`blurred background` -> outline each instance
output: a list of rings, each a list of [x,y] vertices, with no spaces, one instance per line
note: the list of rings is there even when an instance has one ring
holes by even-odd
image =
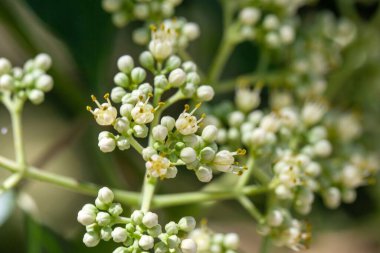
[[[116,71],[116,59],[123,54],[138,55],[144,48],[135,45],[131,38],[132,30],[142,24],[132,23],[125,28],[118,29],[112,24],[109,15],[101,9],[101,0],[0,0],[0,57],[9,58],[15,67],[42,51],[51,55],[54,63],[51,72],[56,85],[44,104],[37,107],[27,104],[24,114],[24,131],[28,162],[42,169],[103,185],[138,191],[145,171],[131,168],[144,168],[140,159],[133,151],[104,154],[99,151],[97,145],[98,128],[90,114],[86,112],[85,105],[90,103],[90,94],[102,95],[113,87],[113,76]],[[54,186],[32,181],[25,181],[17,193],[11,192],[0,196],[0,252],[112,252],[115,246],[110,243],[102,243],[94,249],[87,249],[82,242],[83,227],[76,222],[77,212],[84,203],[91,202],[92,198],[85,197]],[[337,104],[360,111],[363,115],[367,145],[379,151],[380,130],[380,10],[379,1],[371,0],[325,0],[299,11],[307,13],[328,10],[339,16],[348,14],[352,11],[360,18],[356,20],[359,35],[357,41],[345,50],[342,61],[359,62],[354,67],[332,73],[330,79],[342,83],[332,97]],[[311,252],[380,253],[380,184],[359,189],[357,202],[332,211],[327,209],[317,202],[310,219],[314,225],[314,237]],[[177,9],[177,15],[198,23],[201,28],[201,36],[189,47],[189,52],[203,70],[207,70],[213,58],[222,34],[222,13],[218,0],[185,0]],[[196,213],[198,217],[208,217],[210,226],[221,231],[237,231],[242,238],[242,252],[257,252],[260,239],[248,214],[235,201],[226,201],[206,209],[201,206],[184,206],[163,210],[164,218]],[[257,47],[251,43],[243,43],[238,46],[227,65],[224,77],[234,76],[253,69],[257,64]],[[0,106],[0,154],[13,159],[13,152],[9,114]],[[194,176],[185,172],[179,174],[179,180],[166,182],[160,186],[159,192],[174,192],[170,189],[179,189],[184,192],[197,189],[202,185],[186,179]],[[355,10],[346,10],[340,4],[345,1],[354,2]],[[219,100],[234,98],[232,93],[215,98]],[[0,170],[0,180],[9,174]],[[289,252],[277,248],[274,252]]]

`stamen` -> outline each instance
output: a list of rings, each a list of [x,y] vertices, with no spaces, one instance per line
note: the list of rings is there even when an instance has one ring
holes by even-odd
[[[190,113],[190,115],[194,115],[192,114],[200,107],[202,103],[198,103],[195,107]]]
[[[236,155],[240,155],[241,156],[246,154],[246,150],[244,149],[240,149],[240,148],[236,151]]]
[[[94,112],[90,106],[86,106],[86,110],[92,113],[93,115],[94,113]]]
[[[98,107],[98,108],[102,108],[101,104],[98,102],[97,98],[93,95],[91,95],[91,98],[93,102],[95,102]]]
[[[185,104],[184,107],[184,112],[187,112],[190,108],[191,107],[187,104]]]
[[[104,95],[104,99],[106,99],[107,103],[110,105],[112,105],[110,99],[109,100],[110,95],[111,94],[107,93]]]
[[[153,111],[151,112],[154,112],[158,110],[161,106],[165,105],[165,102],[159,102],[157,106],[151,110]]]

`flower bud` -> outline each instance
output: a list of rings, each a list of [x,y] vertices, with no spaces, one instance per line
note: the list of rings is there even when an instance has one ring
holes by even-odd
[[[181,247],[182,253],[196,253],[197,251],[197,245],[194,240],[190,239],[183,239],[181,243]]]
[[[172,235],[170,236],[169,236],[167,240],[167,244],[170,249],[178,247],[181,241],[179,237],[176,235]]]
[[[192,83],[196,85],[198,85],[200,82],[200,76],[195,72],[191,72],[187,73],[186,81],[190,83]]]
[[[51,76],[46,74],[42,74],[36,81],[36,88],[41,90],[45,92],[49,92],[53,87],[53,80]]]
[[[152,130],[152,135],[153,139],[158,140],[156,141],[164,142],[166,138],[168,135],[168,129],[164,126],[160,125],[156,125]]]
[[[183,85],[185,83],[186,79],[186,74],[182,69],[178,68],[170,72],[169,77],[169,84],[173,87],[179,87]]]
[[[334,187],[332,187],[328,189],[327,190],[324,194],[323,197],[325,205],[330,208],[333,209],[337,208],[340,204],[341,200],[341,195],[339,189]]]
[[[314,146],[313,151],[314,149],[314,154],[321,157],[328,157],[332,152],[332,147],[329,141],[325,140],[319,140]]]
[[[158,223],[158,218],[157,214],[151,212],[147,212],[144,216],[142,220],[142,222],[147,228],[151,228],[157,225]]]
[[[165,116],[161,118],[161,125],[165,126],[166,127],[168,131],[172,131],[175,125],[175,119],[173,117],[169,116]]]
[[[46,71],[47,70],[51,67],[52,61],[50,56],[44,53],[37,55],[34,60],[35,67]]]
[[[247,7],[243,9],[242,9],[239,15],[239,19],[242,24],[250,26],[255,24],[259,19],[261,15],[260,11],[258,9],[251,7]]]
[[[162,233],[161,224],[160,226],[159,224],[149,229],[148,230],[148,234],[153,237],[157,237]]]
[[[154,81],[155,88],[156,87],[164,90],[168,88],[168,81],[165,75],[157,75],[159,76],[155,76]]]
[[[289,44],[293,42],[295,38],[295,33],[293,27],[289,25],[283,25],[279,30],[280,38],[283,43],[288,44]]]
[[[129,117],[131,112],[134,107],[132,104],[130,104],[126,103],[126,104],[121,105],[120,110],[120,115],[124,117]]]
[[[117,146],[121,151],[126,150],[130,148],[130,144],[127,138],[123,136],[119,136],[117,139]]]
[[[0,90],[11,90],[13,88],[14,84],[14,82],[12,76],[11,76],[7,74],[0,76]]]
[[[278,28],[280,23],[277,17],[273,14],[270,14],[266,16],[263,21],[263,27],[268,30],[274,30]]]
[[[197,71],[197,67],[195,63],[191,61],[187,61],[183,63],[182,66],[182,67],[186,73],[195,72]]]
[[[194,162],[197,158],[197,155],[194,149],[190,147],[185,147],[185,148],[181,150],[180,156],[181,160],[187,164]]]
[[[96,219],[97,223],[101,226],[106,226],[110,224],[111,220],[111,216],[106,212],[99,212],[96,217]]]
[[[117,217],[123,212],[123,210],[121,204],[117,203],[112,203],[108,210],[108,211],[112,216]]]
[[[206,147],[202,149],[200,153],[200,159],[202,163],[208,163],[212,162],[214,158],[216,153],[215,150],[214,150],[210,147]]]
[[[106,204],[111,204],[114,198],[114,195],[112,191],[107,187],[102,187],[98,192],[98,199],[101,201]]]
[[[105,153],[111,152],[115,149],[116,145],[115,139],[111,138],[104,137],[99,140],[98,145],[101,151]]]
[[[199,37],[200,33],[200,31],[199,27],[196,23],[190,22],[188,23],[186,23],[183,27],[183,34],[190,40],[194,40]]]
[[[203,85],[199,87],[198,86],[197,93],[197,98],[201,101],[208,101],[212,100],[215,94],[215,93],[212,87],[208,85]]]
[[[230,126],[235,127],[239,127],[244,121],[245,117],[243,113],[239,111],[234,111],[228,115],[228,122]]]
[[[144,52],[140,54],[139,60],[142,66],[148,69],[153,69],[154,67],[154,63],[155,63],[153,55],[148,51],[144,51]]]
[[[114,125],[114,129],[117,131],[121,134],[126,134],[129,129],[129,121],[126,117],[116,118]]]
[[[148,250],[152,248],[153,248],[154,244],[154,240],[153,237],[146,235],[142,235],[138,243],[140,247],[144,250]]]
[[[112,228],[108,226],[106,227],[101,228],[100,233],[100,235],[101,239],[105,241],[109,241],[112,237]]]
[[[116,103],[120,103],[121,102],[123,97],[126,95],[126,91],[121,87],[114,87],[111,92],[111,100]]]
[[[204,166],[200,166],[195,172],[198,179],[200,181],[205,183],[210,182],[213,177],[212,171],[211,168]]]
[[[122,6],[122,0],[103,0],[102,2],[102,6],[105,11],[110,12],[114,12],[119,10]]]
[[[95,232],[87,232],[86,234],[85,232],[83,239],[83,243],[88,247],[94,247],[98,244],[100,240],[99,235]]]
[[[135,125],[133,128],[134,133],[135,137],[139,138],[143,138],[147,137],[148,133],[148,129],[146,125]]]
[[[10,72],[12,68],[12,66],[9,60],[5,58],[0,58],[0,76],[2,75]]]
[[[181,65],[181,60],[178,56],[172,55],[174,56],[170,56],[166,62],[165,68],[170,71],[177,68]]]
[[[129,77],[124,73],[120,72],[115,75],[113,81],[114,79],[115,84],[122,87],[128,87],[130,83]]]
[[[181,87],[182,89],[181,90],[184,96],[188,98],[192,97],[196,91],[196,85],[193,83],[187,83],[182,87]]]
[[[142,222],[144,215],[144,213],[143,212],[139,210],[136,210],[132,213],[131,218],[133,223],[137,225],[140,225]]]
[[[174,166],[170,167],[167,170],[166,175],[165,173],[165,178],[171,179],[169,178],[175,178],[178,172],[177,168]]]
[[[146,77],[146,73],[144,69],[140,67],[137,67],[133,69],[131,73],[131,78],[134,83],[138,84],[144,81]]]
[[[224,240],[223,243],[225,247],[229,249],[236,250],[238,249],[240,240],[239,241],[239,236],[235,233],[229,233],[224,236]]]
[[[179,222],[178,221],[178,226],[180,230],[182,230],[186,232],[190,232],[195,229],[196,223],[196,222],[194,218],[190,216],[185,217],[181,218]]]
[[[132,57],[128,55],[124,55],[119,58],[117,62],[117,66],[120,71],[126,73],[130,73],[131,71],[134,67],[134,61]]]
[[[269,226],[276,227],[280,226],[283,222],[284,218],[280,210],[274,210],[269,213],[267,218],[267,222]]]
[[[179,233],[178,232],[178,226],[175,222],[171,221],[172,222],[167,223],[165,227],[165,229],[166,233],[170,235],[175,234]]]
[[[122,243],[123,242],[127,239],[127,233],[126,229],[125,229],[121,227],[116,227],[112,232],[111,234],[114,241],[114,242],[118,243]]]
[[[38,105],[36,104],[41,104],[44,100],[44,94],[41,90],[35,89],[31,90],[28,94],[28,97],[29,99],[32,103]]]
[[[98,211],[96,207],[90,204],[86,204],[78,213],[77,218],[78,222],[85,226],[86,226],[90,225],[94,223],[96,218],[96,212]]]
[[[150,160],[150,159],[153,155],[157,154],[157,151],[153,148],[149,146],[145,148],[142,151],[142,155],[144,160],[146,161]]]
[[[218,130],[216,126],[212,125],[209,125],[205,127],[202,132],[202,136],[201,134],[203,140],[209,143],[214,142],[217,138],[218,134]]]

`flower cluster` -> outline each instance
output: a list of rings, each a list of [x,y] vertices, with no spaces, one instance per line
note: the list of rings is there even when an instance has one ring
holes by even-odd
[[[205,225],[202,225],[201,228],[196,229],[190,233],[189,237],[195,241],[198,246],[198,253],[207,253],[211,252],[226,253],[236,253],[238,249],[240,240],[238,235],[234,233],[230,233],[224,234],[220,233],[216,233],[209,228]]]
[[[194,240],[186,238],[188,234],[192,232],[196,225],[194,218],[190,217],[184,217],[177,223],[172,221],[165,225],[163,232],[159,223],[157,214],[150,212],[145,212],[138,210],[134,211],[129,218],[121,216],[123,209],[119,203],[114,203],[114,193],[108,188],[104,187],[99,190],[98,195],[95,201],[95,205],[91,204],[86,204],[78,213],[77,220],[86,227],[86,232],[82,240],[87,247],[95,247],[101,240],[108,241],[112,240],[123,245],[115,249],[114,253],[142,252],[147,252],[154,249],[155,253],[177,252],[184,253],[193,253],[197,252],[197,246]]]
[[[115,25],[119,27],[124,26],[131,21],[137,20],[146,21],[159,21],[165,18],[171,17],[173,15],[175,7],[180,4],[183,0],[162,0],[140,1],[109,0],[103,0],[102,5],[104,10],[112,14],[112,20]]]
[[[178,56],[174,55],[173,44],[176,39],[171,38],[172,30],[161,25],[160,28],[153,31],[154,35],[149,45],[149,50],[142,53],[139,58],[140,63],[142,67],[136,67],[133,58],[127,54],[119,58],[117,65],[120,72],[115,75],[114,81],[118,87],[113,88],[111,93],[104,96],[106,102],[101,103],[92,95],[92,99],[97,105],[97,109],[87,108],[93,115],[98,124],[104,126],[113,126],[117,134],[106,131],[100,132],[98,145],[102,152],[111,152],[117,147],[121,150],[129,149],[131,145],[135,148],[140,145],[134,138],[150,138],[149,145],[145,148],[141,147],[140,151],[146,163],[146,168],[149,176],[160,178],[174,178],[177,173],[177,165],[185,165],[190,170],[194,171],[201,182],[210,182],[213,170],[238,174],[242,174],[244,167],[237,164],[235,156],[245,154],[244,150],[239,149],[235,152],[230,152],[226,150],[219,150],[215,142],[218,134],[218,129],[214,126],[208,126],[201,130],[200,123],[204,120],[204,115],[198,118],[195,114],[202,102],[211,100],[215,93],[211,86],[201,84],[196,65],[192,61],[182,62]],[[170,116],[161,117],[161,113],[174,102],[187,98],[199,102],[192,111],[187,104],[184,110],[176,119]],[[162,94],[175,88],[177,92],[165,101],[160,101]],[[147,72],[153,73],[153,85],[147,82]],[[116,108],[112,103],[121,103],[120,109]]]
[[[51,67],[52,61],[50,57],[46,54],[39,54],[33,59],[27,61],[22,68],[18,67],[12,67],[10,61],[4,58],[0,58],[0,99],[4,102],[14,100],[24,101],[28,99],[34,104],[39,104],[44,101],[45,93],[50,91],[53,87],[53,78],[45,72]]]

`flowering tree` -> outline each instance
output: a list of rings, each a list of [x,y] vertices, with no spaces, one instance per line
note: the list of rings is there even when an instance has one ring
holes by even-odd
[[[9,60],[0,58],[0,100],[11,114],[16,161],[0,156],[0,166],[13,173],[2,182],[1,193],[16,187],[25,178],[47,182],[96,197],[94,204],[85,204],[76,217],[86,230],[82,240],[87,247],[95,247],[102,241],[113,241],[118,244],[113,252],[165,252],[200,253],[213,252],[230,253],[239,252],[239,236],[235,233],[222,234],[213,231],[204,223],[197,227],[194,217],[187,216],[162,226],[154,209],[194,203],[235,199],[256,220],[258,233],[264,237],[261,252],[268,252],[268,242],[297,251],[309,247],[312,227],[302,218],[311,212],[315,196],[320,196],[327,207],[333,209],[356,200],[356,188],[367,184],[375,178],[379,165],[377,157],[360,142],[363,132],[359,116],[351,111],[335,107],[328,93],[337,86],[328,77],[343,65],[341,53],[354,42],[359,32],[354,22],[344,18],[337,18],[325,11],[306,18],[299,15],[299,9],[309,5],[313,1],[301,0],[278,1],[220,0],[224,17],[224,30],[220,47],[207,74],[201,71],[187,51],[188,44],[199,37],[201,28],[197,24],[175,16],[174,8],[182,2],[175,0],[130,1],[117,0],[103,0],[103,9],[110,13],[114,24],[121,28],[138,19],[143,24],[132,33],[134,42],[147,48],[135,59],[129,54],[121,56],[116,63],[119,72],[114,75],[115,87],[100,100],[91,94],[91,99],[95,106],[86,106],[96,123],[103,128],[98,137],[98,148],[104,153],[134,149],[145,163],[145,173],[141,193],[99,186],[39,170],[26,163],[22,133],[21,115],[24,103],[28,100],[35,104],[42,103],[46,92],[53,88],[53,78],[47,74],[52,61],[48,55],[40,54],[20,68],[12,66]],[[259,63],[255,70],[226,81],[220,79],[227,61],[238,44],[249,41],[258,46],[260,54]],[[186,193],[154,194],[157,185],[173,179],[186,168],[194,173],[193,179],[212,186]],[[234,100],[212,103],[213,98],[224,93],[234,93]],[[178,106],[182,100],[186,103],[179,115],[169,114],[167,109]],[[257,195],[265,197],[265,204],[257,205]],[[134,208],[132,212],[124,212],[122,204]],[[266,100],[263,95],[264,91],[270,94]]]

